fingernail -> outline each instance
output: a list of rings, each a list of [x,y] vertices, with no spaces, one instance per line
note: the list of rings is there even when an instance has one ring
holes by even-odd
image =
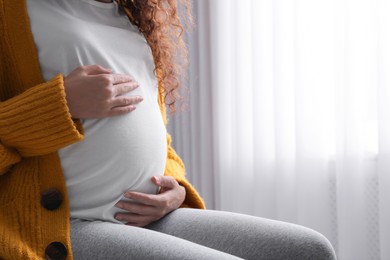
[[[132,194],[128,192],[127,191],[124,195],[126,196],[124,197],[131,198],[132,196]]]
[[[160,182],[161,184],[160,178],[159,178],[155,176],[154,176],[156,184],[160,185]]]
[[[119,220],[123,220],[123,217],[121,215],[117,215],[116,214],[115,219]]]
[[[137,99],[138,102],[143,101],[143,97],[142,96],[138,96]]]
[[[115,206],[122,209],[123,208],[123,204],[118,202],[118,203],[115,204]]]

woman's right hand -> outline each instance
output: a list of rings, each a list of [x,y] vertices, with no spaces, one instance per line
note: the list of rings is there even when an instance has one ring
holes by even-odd
[[[135,105],[144,99],[140,96],[126,96],[123,95],[137,88],[139,85],[130,75],[122,74],[113,74],[111,70],[102,67],[98,65],[80,66],[70,73],[64,80],[67,104],[72,118],[102,118],[126,114],[135,110]]]

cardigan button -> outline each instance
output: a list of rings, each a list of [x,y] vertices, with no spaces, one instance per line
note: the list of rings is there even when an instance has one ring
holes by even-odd
[[[47,260],[65,260],[67,256],[67,249],[63,243],[59,242],[51,242],[46,248],[45,252],[45,256]]]
[[[54,210],[58,208],[59,208],[63,201],[63,197],[60,191],[54,188],[52,188],[47,190],[42,194],[41,201],[41,205],[45,208],[49,210]]]

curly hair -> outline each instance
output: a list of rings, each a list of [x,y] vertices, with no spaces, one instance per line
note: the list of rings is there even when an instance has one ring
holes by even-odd
[[[171,113],[175,113],[175,102],[181,98],[178,90],[180,86],[180,79],[188,63],[188,50],[183,38],[184,27],[192,25],[191,8],[190,0],[120,0],[116,0],[134,25],[138,27],[140,31],[145,37],[152,50],[155,66],[154,72],[157,77],[161,87],[160,91],[163,96],[164,103],[169,107]],[[180,19],[178,13],[178,1],[184,8],[185,12],[185,24]]]

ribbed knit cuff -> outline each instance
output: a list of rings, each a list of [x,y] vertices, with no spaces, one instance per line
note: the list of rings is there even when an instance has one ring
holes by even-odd
[[[203,201],[200,196],[196,190],[188,181],[178,180],[178,183],[185,188],[186,192],[186,197],[180,208],[188,208],[205,209],[206,207]]]
[[[186,197],[181,207],[184,208],[192,208],[205,209],[205,205],[202,199],[196,190],[188,181],[185,177],[185,169],[183,164],[180,158],[174,152],[172,148],[167,151],[169,151],[164,176],[172,176],[179,184],[185,188],[186,192]]]
[[[74,122],[71,117],[66,103],[63,76],[60,74],[47,82],[31,88],[19,95],[6,101],[0,103],[0,136],[1,142],[4,146],[15,148],[23,156],[36,156],[48,154],[83,139],[81,125]]]
[[[7,148],[0,144],[0,175],[4,174],[12,165],[20,161],[21,158],[19,154],[14,150]]]

